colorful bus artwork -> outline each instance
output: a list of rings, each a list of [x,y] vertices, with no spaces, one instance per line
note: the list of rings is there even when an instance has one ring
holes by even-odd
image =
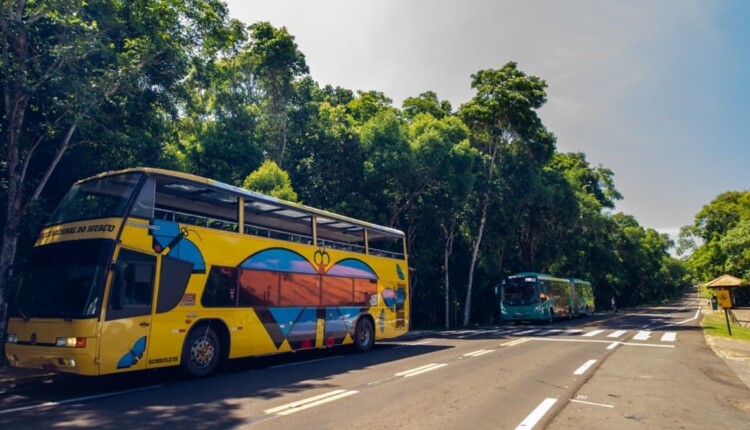
[[[368,351],[376,340],[395,338],[408,332],[410,303],[407,253],[404,232],[256,193],[209,179],[161,169],[135,168],[102,174],[77,182],[62,200],[39,235],[29,259],[17,269],[12,286],[5,350],[10,366],[47,369],[84,375],[100,375],[178,365],[191,376],[204,376],[229,359],[351,344],[358,351]]]
[[[577,278],[571,278],[570,281],[572,285],[573,297],[573,303],[572,307],[574,316],[587,316],[593,314],[595,311],[595,307],[593,289],[591,283]]]

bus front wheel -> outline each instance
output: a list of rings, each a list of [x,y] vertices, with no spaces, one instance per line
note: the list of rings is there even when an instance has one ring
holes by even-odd
[[[208,326],[201,325],[193,329],[188,336],[183,347],[181,365],[183,371],[192,377],[202,377],[211,373],[218,364],[220,356],[220,344],[219,339],[215,332]]]
[[[360,318],[356,325],[354,335],[354,347],[359,352],[366,352],[370,350],[374,343],[374,331],[372,323],[369,318]]]

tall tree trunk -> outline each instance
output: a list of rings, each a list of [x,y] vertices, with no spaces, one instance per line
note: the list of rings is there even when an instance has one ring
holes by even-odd
[[[444,249],[444,273],[445,295],[445,328],[450,330],[450,292],[449,269],[449,258],[452,253],[454,239],[455,237],[455,219],[449,228],[449,230],[446,235],[446,241]]]
[[[474,271],[483,235],[483,231],[486,223],[488,206],[489,206],[489,195],[487,194],[483,203],[481,219],[477,237],[473,244],[472,256],[470,266],[467,291],[465,304],[463,325],[468,326],[470,322],[470,318],[472,301],[473,281]]]

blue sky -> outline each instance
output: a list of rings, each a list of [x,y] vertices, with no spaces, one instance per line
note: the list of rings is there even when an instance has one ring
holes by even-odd
[[[544,78],[548,84],[548,104],[539,112],[547,127],[557,135],[559,152],[585,152],[590,163],[613,169],[617,188],[625,196],[616,209],[635,216],[641,225],[674,235],[681,226],[692,223],[697,212],[720,193],[750,188],[750,1],[736,0],[541,1],[479,0],[274,0],[229,0],[230,15],[248,24],[268,20],[276,27],[286,26],[307,58],[312,78],[322,85],[329,84],[355,90],[382,90],[399,108],[403,99],[431,90],[457,107],[471,98],[470,76],[477,71],[515,61],[524,72]]]

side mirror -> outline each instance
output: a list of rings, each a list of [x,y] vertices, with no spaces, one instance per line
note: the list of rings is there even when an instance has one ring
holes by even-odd
[[[123,268],[117,264],[112,264],[111,269],[113,273],[113,282],[111,292],[111,298],[110,302],[113,309],[116,310],[120,310],[124,308],[126,292],[126,283]]]

